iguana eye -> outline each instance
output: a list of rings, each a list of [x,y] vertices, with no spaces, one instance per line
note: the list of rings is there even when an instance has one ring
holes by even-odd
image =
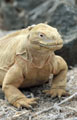
[[[40,34],[40,37],[43,37],[43,34]]]
[[[44,33],[40,32],[38,34],[41,39],[44,39],[45,37]]]
[[[44,34],[40,33],[39,32],[39,37],[43,38],[44,36]]]

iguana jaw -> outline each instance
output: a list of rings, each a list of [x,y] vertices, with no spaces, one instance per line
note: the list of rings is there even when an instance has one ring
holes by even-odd
[[[63,46],[63,42],[62,41],[57,43],[53,42],[55,43],[50,42],[52,43],[48,43],[43,41],[31,41],[32,44],[37,45],[42,48],[52,50],[57,50],[62,48]]]
[[[39,43],[41,47],[43,47],[49,49],[58,49],[62,48],[63,44],[62,42],[58,43],[52,43],[54,44],[50,43],[46,43],[41,41]]]

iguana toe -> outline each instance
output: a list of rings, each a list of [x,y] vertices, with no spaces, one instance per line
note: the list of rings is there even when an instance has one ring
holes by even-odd
[[[43,93],[47,93],[45,94],[49,95],[53,97],[57,97],[56,96],[60,98],[62,96],[69,96],[69,93],[67,92],[63,89],[55,89],[57,88],[49,90],[44,90]]]
[[[14,102],[13,105],[18,108],[24,107],[28,109],[31,109],[33,107],[31,106],[37,104],[36,100],[37,102],[37,98],[23,98],[21,99],[20,99]]]

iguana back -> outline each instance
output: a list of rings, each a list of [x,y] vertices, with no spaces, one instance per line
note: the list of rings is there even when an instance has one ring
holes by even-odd
[[[26,38],[26,33],[30,32],[29,31],[28,27],[27,29],[19,30],[18,31],[5,36],[6,37],[2,37],[0,40],[0,68],[8,67],[9,65],[13,64],[16,53],[16,51],[19,51],[17,50],[20,43],[21,46],[19,47],[23,47],[22,44]]]

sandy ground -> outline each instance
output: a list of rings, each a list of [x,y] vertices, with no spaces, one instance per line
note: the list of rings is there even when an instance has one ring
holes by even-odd
[[[19,109],[15,108],[11,105],[8,102],[4,96],[4,95],[1,90],[1,87],[0,90],[0,120],[77,120],[77,67],[75,67],[68,71],[67,77],[68,79],[67,85],[67,89],[71,95],[71,96],[75,94],[75,96],[71,98],[73,99],[67,100],[64,104],[60,105],[57,104],[61,103],[64,100],[70,97],[63,97],[59,100],[58,98],[54,98],[54,99],[42,93],[42,90],[47,89],[51,88],[50,87],[48,83],[41,86],[31,88],[26,90],[27,89],[21,90],[27,97],[38,97],[40,98],[38,104],[39,105],[34,106],[32,110],[27,110],[24,108]],[[45,110],[45,109],[47,110],[49,108],[52,107],[51,110],[41,113],[40,112]]]

